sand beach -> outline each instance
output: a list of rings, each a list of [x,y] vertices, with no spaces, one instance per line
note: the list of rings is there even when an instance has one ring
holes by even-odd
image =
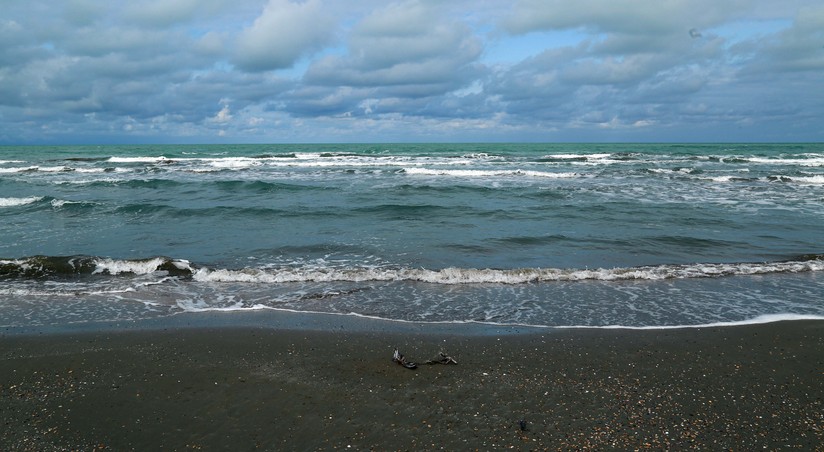
[[[320,328],[314,319],[306,329],[297,320],[312,316],[284,316],[289,328],[214,324],[123,329],[6,334],[0,337],[0,431],[0,450],[475,450],[730,449],[734,450],[781,449],[822,450],[824,433],[824,321],[798,321],[734,327],[639,330],[590,329],[502,331],[474,326],[430,326],[384,323],[332,316],[337,327]],[[419,367],[413,371],[391,362],[395,346]],[[458,364],[422,364],[441,351],[454,358]]]

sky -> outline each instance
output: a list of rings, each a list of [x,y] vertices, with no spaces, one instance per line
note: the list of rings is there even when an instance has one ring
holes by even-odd
[[[569,142],[693,142],[824,141],[824,4],[819,0],[533,0],[404,0],[2,0],[0,19],[0,144],[392,142]]]

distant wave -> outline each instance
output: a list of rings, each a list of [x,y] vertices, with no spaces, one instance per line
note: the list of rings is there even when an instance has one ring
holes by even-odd
[[[824,175],[817,175],[813,176],[771,176],[769,180],[775,180],[783,182],[793,182],[801,184],[814,185],[824,185]]]
[[[30,204],[35,203],[45,198],[42,197],[26,197],[22,198],[0,198],[0,208],[7,207],[14,207],[26,205]]]
[[[158,273],[162,276],[179,276],[202,282],[230,282],[270,284],[304,282],[327,282],[414,281],[438,284],[519,284],[560,281],[610,281],[709,278],[731,276],[824,271],[824,254],[809,254],[787,261],[755,263],[709,263],[590,269],[529,268],[507,269],[446,268],[438,270],[415,268],[304,266],[261,267],[230,269],[199,267],[186,260],[165,257],[125,260],[91,256],[38,256],[16,259],[0,259],[0,277],[39,278],[86,275],[145,275]]]
[[[417,168],[404,168],[405,173],[411,175],[443,176],[462,177],[496,177],[515,176],[538,177],[560,179],[564,179],[582,177],[580,174],[567,172],[551,172],[528,170],[471,170],[439,169]]]
[[[88,158],[76,157],[44,162],[12,160],[1,161],[0,174],[23,178],[47,174],[55,184],[92,182],[113,183],[132,183],[131,178],[152,175],[215,173],[220,174],[281,174],[295,170],[311,175],[313,169],[325,175],[328,171],[380,173],[384,171],[401,175],[478,179],[482,178],[561,179],[602,178],[605,174],[621,177],[634,177],[645,174],[678,179],[693,178],[717,183],[754,182],[774,183],[779,182],[810,186],[824,185],[824,175],[813,172],[824,165],[824,157],[818,154],[790,154],[771,157],[740,155],[694,155],[617,152],[613,153],[554,153],[525,156],[478,152],[458,154],[433,153],[419,154],[389,154],[330,152],[297,152],[280,154],[263,154],[251,156],[210,156],[196,157],[191,155],[117,156],[102,158]],[[784,174],[786,167],[804,167],[811,170],[808,174]],[[79,175],[94,175],[107,176],[101,180],[83,181]],[[739,173],[752,170],[762,171],[760,175],[744,176]],[[620,173],[625,167],[630,169],[624,175]]]
[[[33,197],[11,198],[0,198],[0,208],[8,208],[32,205],[36,204],[44,207],[57,209],[87,207],[96,205],[95,203],[78,201],[70,201],[51,197],[31,196]]]

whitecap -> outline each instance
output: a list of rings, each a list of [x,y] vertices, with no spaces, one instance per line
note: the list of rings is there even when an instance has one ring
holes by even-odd
[[[13,207],[31,204],[42,200],[44,197],[27,197],[23,198],[0,198],[0,208],[5,207]]]
[[[436,169],[408,167],[403,169],[405,173],[411,175],[436,176],[464,177],[469,178],[494,177],[515,177],[519,176],[523,177],[544,178],[565,179],[581,177],[579,173],[563,172],[549,172],[526,170],[466,170],[444,169]]]

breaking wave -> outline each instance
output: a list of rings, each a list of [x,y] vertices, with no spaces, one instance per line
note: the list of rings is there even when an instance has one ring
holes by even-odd
[[[20,259],[0,259],[0,278],[22,278],[43,279],[53,277],[60,277],[106,275],[110,276],[129,275],[146,275],[161,272],[165,275],[178,276],[189,276],[193,273],[189,261],[159,257],[145,259],[123,260],[90,256],[34,256]]]
[[[511,285],[546,282],[655,280],[703,278],[824,271],[824,254],[807,254],[785,261],[754,263],[709,263],[588,269],[531,268],[503,269],[447,268],[442,269],[371,267],[345,267],[302,265],[298,266],[254,267],[235,269],[199,267],[184,259],[174,259],[166,257],[155,257],[144,259],[122,260],[91,256],[36,256],[18,259],[0,259],[0,278],[26,278],[39,279],[57,277],[145,275],[173,276],[186,278],[199,282],[223,282],[268,284],[318,282],[373,282],[406,281],[448,285],[471,284],[502,284]]]
[[[44,197],[25,197],[23,198],[0,198],[0,208],[7,207],[14,207],[26,205],[34,203],[41,201]]]

